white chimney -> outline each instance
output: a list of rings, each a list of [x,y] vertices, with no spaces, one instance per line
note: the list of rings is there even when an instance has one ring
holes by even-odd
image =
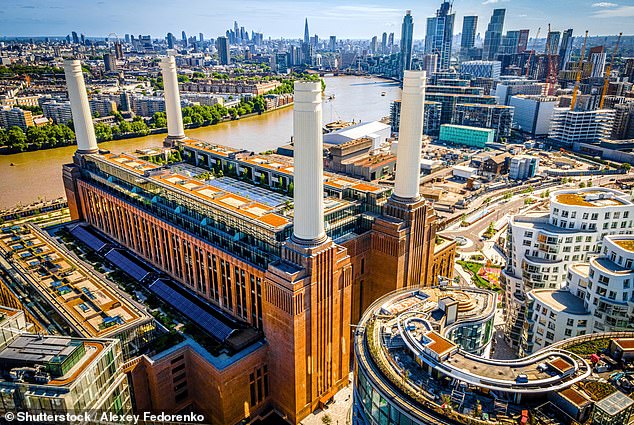
[[[294,105],[293,122],[294,144],[294,233],[293,238],[297,243],[316,244],[326,240],[326,234],[324,230],[323,175],[323,150],[321,82],[295,81],[294,86]]]
[[[394,194],[397,198],[405,200],[415,200],[419,198],[422,137],[424,114],[425,88],[426,71],[405,71],[404,74],[402,94],[396,172]]]
[[[78,153],[83,154],[98,153],[98,148],[92,118],[80,61],[68,59],[64,61],[64,69],[67,88],[71,105],[73,123],[77,141]]]
[[[185,138],[182,116],[177,76],[175,60],[174,56],[167,56],[160,59],[160,66],[162,74],[164,87],[164,94],[168,128],[168,141],[174,141],[181,140]]]

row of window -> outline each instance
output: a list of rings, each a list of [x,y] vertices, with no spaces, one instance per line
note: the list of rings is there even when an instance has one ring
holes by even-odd
[[[567,218],[576,219],[577,211],[562,210],[559,215],[560,209],[555,207],[553,210],[553,215],[557,216],[558,215],[563,218]],[[613,219],[617,220],[621,218],[621,212],[619,211],[611,212],[607,210],[604,214],[604,219],[606,220]],[[584,221],[589,219],[595,221],[599,219],[599,213],[592,213],[584,212],[581,217]],[[624,211],[622,217],[623,219],[627,219],[629,216],[629,211]]]

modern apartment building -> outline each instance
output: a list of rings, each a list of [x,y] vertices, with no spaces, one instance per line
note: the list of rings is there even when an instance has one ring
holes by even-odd
[[[0,110],[0,127],[4,127],[6,129],[16,126],[20,128],[25,131],[30,127],[34,126],[33,118],[31,111],[25,110],[15,107],[2,107]]]
[[[27,326],[22,312],[0,307],[0,323],[2,339],[0,346],[0,414],[22,411],[35,415],[39,413],[74,414],[88,412],[94,414],[106,411],[116,415],[125,415],[132,414],[132,403],[128,379],[123,370],[123,358],[119,343],[116,339],[86,339],[62,336],[50,336],[26,333]]]
[[[439,102],[425,101],[424,108],[424,117],[423,134],[433,136],[437,135],[440,129],[440,123],[442,107]],[[391,132],[394,134],[398,134],[400,124],[401,100],[396,99],[391,105],[390,114],[390,122]]]
[[[501,45],[506,9],[494,9],[492,16],[487,28],[485,35],[482,59],[490,61],[495,60]]]
[[[607,235],[603,240],[603,247],[600,254],[591,258],[587,261],[573,264],[569,267],[565,287],[558,290],[534,290],[528,293],[528,318],[525,333],[527,352],[536,351],[555,342],[561,341],[574,336],[600,332],[614,332],[630,330],[633,317],[630,305],[634,300],[634,236],[621,234]]]
[[[544,84],[539,83],[535,80],[528,80],[524,78],[516,78],[510,79],[507,77],[503,77],[500,82],[497,83],[495,87],[495,96],[499,98],[499,103],[505,105],[510,105],[509,102],[512,96],[521,95],[542,95],[544,88]]]
[[[455,110],[453,124],[467,126],[487,128],[495,130],[495,140],[497,141],[503,138],[507,138],[511,136],[512,127],[514,112],[514,107],[502,105],[478,104],[457,104]]]
[[[517,127],[518,130],[529,134],[533,136],[547,136],[550,130],[553,113],[558,101],[557,97],[515,95],[510,98],[509,105],[514,108],[513,124]]]
[[[41,106],[43,111],[44,116],[51,119],[56,123],[61,124],[65,124],[72,120],[72,116],[70,102],[44,98],[41,102]]]
[[[0,304],[24,310],[29,322],[33,323],[36,329],[44,332],[76,335],[86,338],[117,338],[120,342],[119,348],[127,359],[131,358],[154,338],[156,329],[154,318],[139,304],[110,282],[88,270],[61,247],[45,232],[33,225],[3,227],[0,233],[0,268],[12,278],[0,281]]]
[[[559,289],[563,286],[571,266],[576,263],[588,261],[601,252],[604,238],[609,235],[628,234],[632,233],[634,206],[626,194],[612,189],[595,188],[561,190],[551,194],[549,212],[512,217],[509,223],[507,243],[509,255],[508,263],[501,276],[505,290],[504,298],[505,336],[508,342],[522,353],[528,353],[530,348],[524,336],[525,321],[530,318],[526,315],[528,302],[527,294],[531,291],[539,289]]]
[[[335,174],[323,173],[322,147],[321,87],[318,82],[296,82],[294,112],[294,159],[252,153],[186,139],[177,109],[179,95],[176,84],[165,84],[168,124],[168,144],[182,151],[185,162],[164,166],[155,165],[141,155],[100,154],[85,117],[87,112],[78,60],[64,64],[78,136],[78,150],[73,163],[63,166],[64,181],[72,217],[84,221],[178,282],[176,290],[157,279],[151,286],[162,299],[188,306],[182,298],[197,300],[216,313],[206,315],[211,323],[219,323],[210,316],[221,315],[243,328],[261,336],[232,358],[195,369],[218,377],[230,370],[243,378],[226,380],[214,390],[232,414],[217,421],[233,424],[266,409],[274,408],[294,424],[328,401],[348,382],[351,349],[351,323],[356,322],[365,308],[377,298],[396,288],[432,284],[436,252],[445,264],[452,245],[441,251],[434,250],[436,218],[432,208],[419,194],[421,136],[423,123],[424,72],[405,72],[396,183],[393,190]],[[205,331],[221,344],[232,334],[231,327],[210,325]],[[174,394],[157,387],[159,381],[147,377],[150,393],[175,400]],[[263,383],[276,390],[259,395],[245,410],[245,400],[253,400],[250,388],[262,388]],[[175,81],[175,66],[164,66],[164,81]],[[188,397],[205,397],[201,387],[193,385]],[[253,387],[244,371],[253,371]],[[146,376],[157,376],[150,370]]]
[[[452,55],[453,27],[454,28],[455,13],[452,13],[452,3],[448,1],[443,1],[435,16],[427,19],[426,35],[425,40],[425,47],[424,49],[426,54],[437,54],[439,57],[439,70],[444,71],[449,69]]]
[[[501,62],[497,61],[492,61],[483,60],[481,61],[465,61],[460,64],[460,71],[461,75],[467,75],[473,78],[485,78],[498,79],[501,74]]]
[[[614,124],[615,111],[611,109],[572,111],[568,108],[554,108],[550,126],[549,137],[554,140],[571,147],[576,143],[598,143],[603,139],[609,138]]]

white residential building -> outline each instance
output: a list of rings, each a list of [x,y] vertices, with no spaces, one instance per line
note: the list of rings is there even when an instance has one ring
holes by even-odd
[[[629,331],[634,329],[634,235],[612,235],[604,237],[602,255],[592,258],[587,262],[570,265],[567,277],[566,288],[558,290],[534,290],[528,293],[527,325],[525,335],[527,352],[534,352],[551,344],[568,338],[589,333],[602,332]]]
[[[527,299],[527,292],[536,289],[562,289],[571,264],[587,261],[601,253],[601,242],[606,235],[633,234],[634,205],[624,193],[615,190],[601,188],[559,190],[550,195],[550,213],[535,213],[523,216],[515,216],[511,218],[508,230],[509,261],[502,275],[505,292],[504,296],[505,336],[510,345],[522,352],[527,352],[527,346],[524,340]]]
[[[592,143],[599,142],[603,139],[609,138],[613,127],[615,115],[615,110],[609,109],[604,109],[581,111],[576,110],[572,111],[568,108],[554,108],[549,135],[551,139],[571,146],[575,143]]]

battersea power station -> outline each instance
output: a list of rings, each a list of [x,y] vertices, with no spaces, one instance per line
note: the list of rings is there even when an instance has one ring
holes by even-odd
[[[78,148],[71,163],[63,166],[63,180],[73,223],[84,237],[105,241],[153,271],[143,282],[165,303],[193,321],[213,342],[213,351],[185,335],[184,341],[160,352],[131,359],[126,367],[137,411],[174,412],[192,411],[204,414],[208,423],[234,424],[255,419],[272,412],[293,425],[332,400],[334,394],[349,384],[353,349],[353,329],[367,307],[389,292],[403,288],[435,286],[439,279],[452,278],[455,243],[448,241],[436,246],[437,215],[419,193],[421,140],[425,91],[425,72],[406,71],[404,76],[395,185],[385,186],[323,171],[322,91],[320,82],[295,81],[293,123],[294,158],[273,154],[260,154],[188,138],[184,132],[175,58],[168,56],[160,60],[169,133],[162,148],[120,154],[102,150],[97,145],[80,62],[68,59],[64,65]]]

